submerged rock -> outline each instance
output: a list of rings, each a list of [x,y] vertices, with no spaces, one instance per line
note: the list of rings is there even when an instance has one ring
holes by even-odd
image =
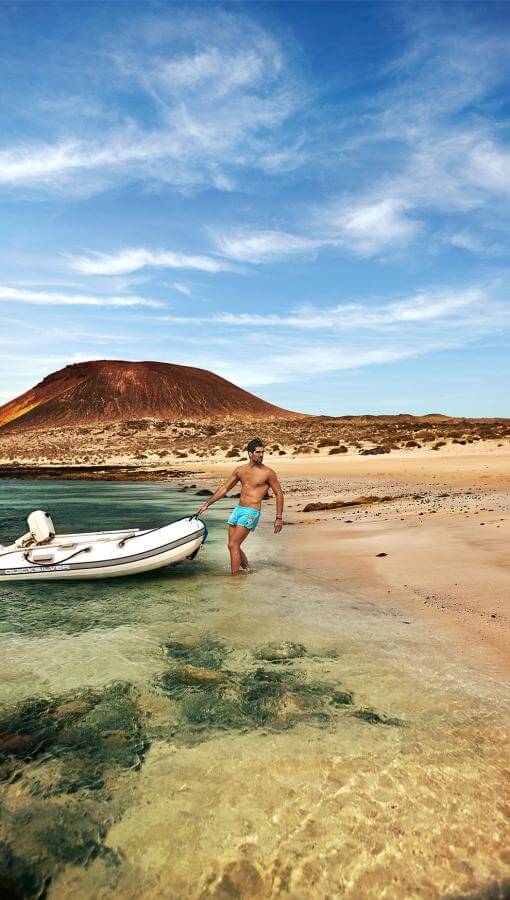
[[[306,655],[306,648],[302,644],[290,641],[283,641],[279,642],[271,642],[259,648],[255,652],[255,658],[268,661],[280,661],[303,657]]]
[[[192,685],[208,687],[212,685],[216,685],[225,681],[226,676],[222,673],[215,670],[201,668],[191,665],[185,665],[169,673],[177,684],[186,685]]]
[[[182,663],[185,663],[198,668],[211,669],[217,670],[221,667],[229,652],[228,648],[220,642],[212,639],[207,638],[202,640],[169,641],[161,647],[167,656]]]

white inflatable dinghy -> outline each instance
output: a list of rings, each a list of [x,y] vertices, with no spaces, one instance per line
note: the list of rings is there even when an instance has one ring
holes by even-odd
[[[29,532],[9,547],[0,547],[0,581],[55,579],[73,579],[116,577],[141,573],[194,558],[207,537],[206,525],[197,517],[183,518],[160,527],[145,530],[135,529],[57,535],[49,514],[40,510],[32,512],[28,518]]]

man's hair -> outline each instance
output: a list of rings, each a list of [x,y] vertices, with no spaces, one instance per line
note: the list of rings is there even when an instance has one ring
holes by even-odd
[[[259,447],[264,447],[264,443],[260,438],[256,437],[251,439],[246,446],[246,449],[250,455]]]

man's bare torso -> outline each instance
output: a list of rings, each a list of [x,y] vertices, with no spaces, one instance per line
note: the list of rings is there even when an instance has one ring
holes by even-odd
[[[248,464],[235,470],[235,474],[241,483],[241,494],[238,505],[259,509],[261,508],[261,502],[265,495],[270,484],[271,478],[276,476],[273,470],[264,465],[252,465]]]

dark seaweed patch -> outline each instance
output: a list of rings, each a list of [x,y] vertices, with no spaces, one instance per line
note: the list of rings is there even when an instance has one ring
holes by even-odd
[[[303,645],[291,642],[273,642],[259,649],[254,655],[257,660],[263,658],[266,665],[244,673],[231,671],[222,666],[233,650],[215,640],[208,639],[194,642],[169,642],[162,647],[172,663],[171,667],[157,678],[156,686],[175,702],[175,721],[166,729],[160,727],[158,736],[189,743],[204,740],[226,730],[252,730],[259,729],[280,730],[294,727],[298,722],[305,721],[326,725],[338,717],[342,710],[353,705],[353,694],[336,684],[311,678],[295,668],[292,661],[307,653]],[[370,710],[360,709],[351,714],[373,724],[402,725],[399,719],[392,719]],[[272,667],[274,662],[287,662],[285,669]]]
[[[83,690],[48,699],[30,699],[19,705],[0,720],[0,750],[3,760],[0,770],[6,781],[23,778],[26,798],[19,807],[4,815],[5,850],[0,867],[0,896],[30,898],[43,896],[53,877],[67,865],[85,866],[100,855],[114,872],[118,864],[115,853],[104,846],[105,837],[113,822],[122,812],[122,806],[115,801],[115,776],[122,770],[140,768],[148,743],[133,689],[129,684],[113,683],[101,691]]]
[[[60,864],[86,865],[92,859],[97,856],[107,832],[107,826],[89,813],[86,816],[80,804],[74,803],[64,808],[52,802],[42,808],[37,804],[29,811],[23,810],[13,815],[10,823],[13,830],[19,834],[25,832],[19,843],[31,846],[35,858],[44,859],[49,867]]]
[[[297,671],[259,667],[249,673],[236,673],[221,667],[231,651],[218,641],[207,640],[193,643],[170,642],[162,648],[172,660],[172,667],[158,678],[157,686],[178,704],[179,728],[170,730],[172,738],[195,741],[199,735],[202,740],[220,731],[265,728],[276,730],[292,727],[299,721],[308,720],[327,724],[335,716],[341,695],[345,704],[353,701],[350,692],[340,692],[337,685],[307,679]],[[305,653],[303,645],[276,642],[263,648],[263,653],[289,661]]]
[[[10,900],[22,900],[29,897],[43,897],[47,886],[46,879],[38,877],[31,865],[14,853],[10,847],[4,842],[0,842],[0,897]]]
[[[102,786],[102,775],[107,767],[117,766],[128,768],[139,765],[147,744],[140,725],[137,707],[130,695],[130,685],[115,683],[101,692],[87,690],[49,700],[29,699],[0,720],[0,759],[4,764],[3,770],[8,780],[12,774],[12,759],[27,762],[34,761],[46,754],[58,755],[64,762],[64,775],[56,790],[68,792],[82,787],[95,788]]]

